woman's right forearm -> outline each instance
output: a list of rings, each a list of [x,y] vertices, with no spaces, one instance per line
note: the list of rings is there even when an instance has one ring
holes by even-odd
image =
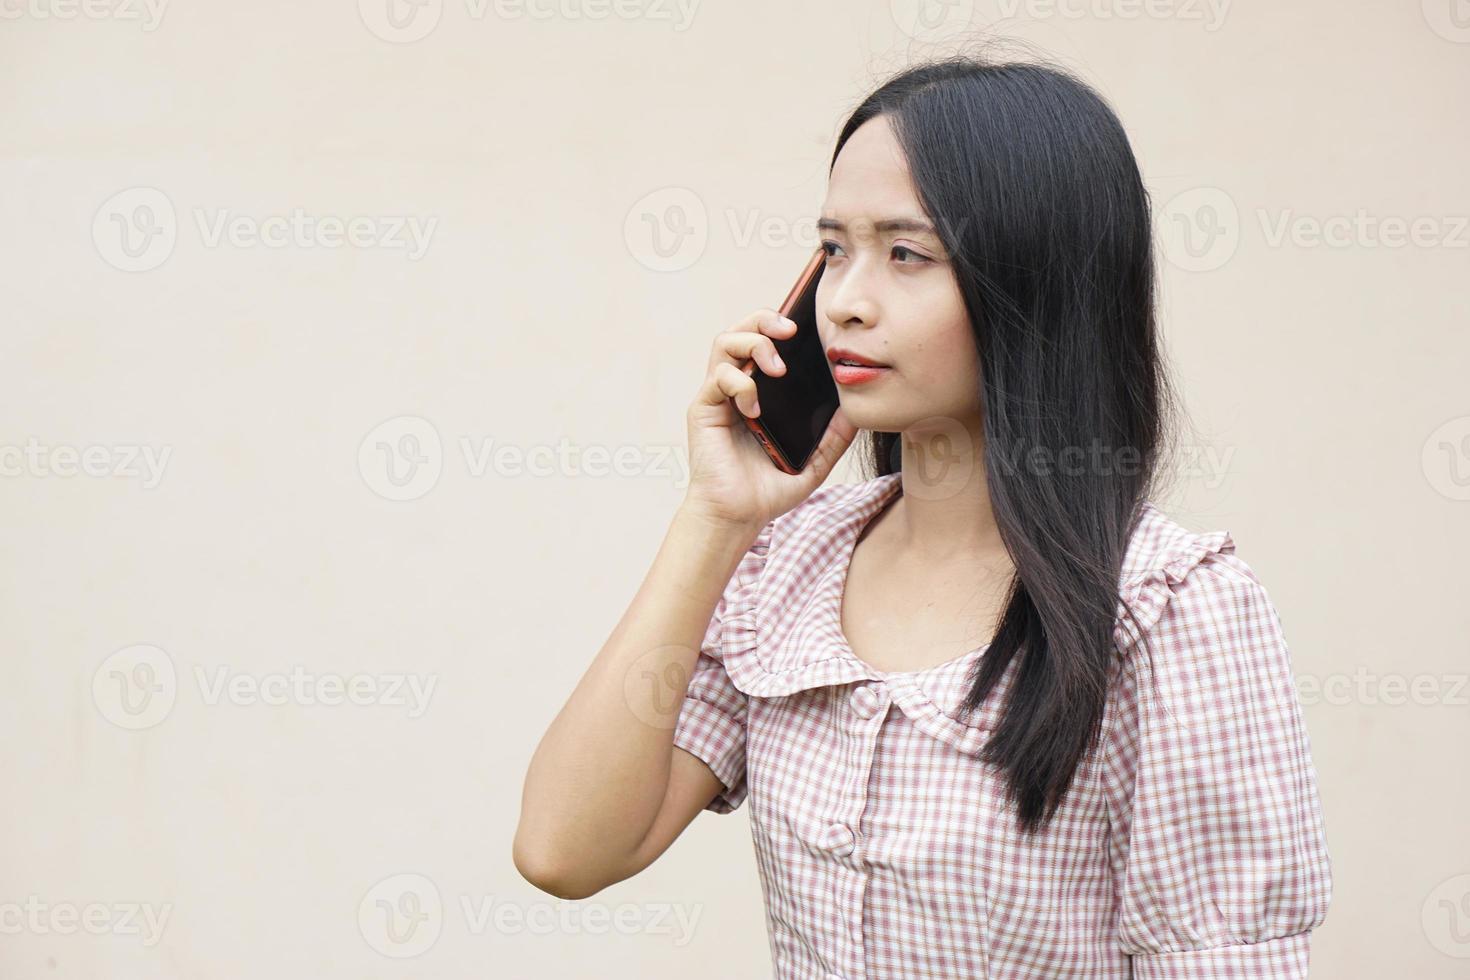
[[[720,597],[760,529],[710,519],[686,505],[676,512],[653,563],[632,602],[546,732],[534,753],[524,785],[520,818],[514,846],[516,864],[527,877],[573,888],[610,879],[635,850],[655,821],[668,786],[675,727],[700,645]]]

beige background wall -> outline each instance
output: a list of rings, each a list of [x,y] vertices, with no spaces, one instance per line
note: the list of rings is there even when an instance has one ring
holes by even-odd
[[[1167,510],[1190,527],[1229,529],[1277,601],[1302,681],[1335,869],[1335,903],[1315,945],[1313,976],[1451,978],[1470,970],[1470,867],[1464,751],[1470,729],[1465,553],[1470,546],[1469,128],[1470,14],[1462,0],[1355,4],[1100,0],[959,2],[928,32],[914,3],[625,0],[621,6],[459,0],[327,2],[0,0],[0,261],[5,289],[0,347],[3,687],[0,697],[0,975],[27,978],[588,976],[750,978],[769,971],[763,915],[745,815],[704,815],[656,866],[584,903],[558,903],[522,882],[509,859],[522,776],[537,739],[631,598],[683,493],[684,418],[714,334],[754,307],[778,303],[809,251],[832,141],[843,114],[886,72],[991,26],[1077,68],[1114,102],[1132,136],[1160,215],[1166,335],[1196,429]],[[385,910],[418,900],[422,928],[389,935]]]

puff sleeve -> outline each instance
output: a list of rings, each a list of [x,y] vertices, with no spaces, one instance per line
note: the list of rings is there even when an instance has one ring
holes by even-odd
[[[738,623],[747,622],[772,536],[773,521],[765,526],[741,560],[718,601],[703,638],[673,735],[673,744],[703,760],[725,787],[703,808],[716,813],[728,813],[740,807],[747,794],[745,767],[747,696],[733,684],[722,660]]]
[[[1105,739],[1103,756],[1109,823],[1109,852],[1118,903],[1117,940],[1139,980],[1196,980],[1200,978],[1291,980],[1307,977],[1310,932],[1325,920],[1331,894],[1331,873],[1310,746],[1280,620],[1261,582],[1224,537],[1224,547],[1200,547],[1152,575],[1133,596],[1152,623],[1142,631],[1153,666],[1135,641],[1123,653],[1118,710]]]

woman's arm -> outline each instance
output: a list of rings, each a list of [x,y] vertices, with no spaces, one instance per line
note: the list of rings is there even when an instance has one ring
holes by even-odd
[[[776,518],[807,498],[830,473],[857,433],[839,408],[802,473],[788,474],[773,466],[740,417],[759,415],[756,384],[747,368],[753,363],[771,377],[786,373],[772,338],[791,336],[797,325],[772,310],[762,308],[714,338],[703,381],[687,413],[691,484],[637,595],[539,744],[527,775],[512,856],[521,874],[543,890],[565,898],[585,897],[648,866],[723,787],[707,764],[672,742],[704,638],[727,585],[763,530]]]
[[[673,746],[673,733],[701,642],[722,592],[761,528],[711,518],[686,505],[677,512],[637,595],[539,743],[526,777],[513,854],[518,871],[539,889],[564,898],[583,898],[637,873],[659,856],[723,787],[703,760]]]

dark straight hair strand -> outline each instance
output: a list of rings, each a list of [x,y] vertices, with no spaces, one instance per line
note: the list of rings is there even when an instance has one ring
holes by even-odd
[[[1068,70],[1043,64],[999,63],[958,55],[903,70],[873,91],[845,121],[831,163],[859,125],[881,114],[893,125],[922,203],[951,259],[980,354],[985,476],[999,532],[1016,568],[991,646],[973,668],[962,710],[978,709],[1014,658],[1021,657],[1000,722],[984,749],[984,759],[1003,770],[1022,831],[1035,832],[1056,812],[1081,761],[1099,736],[1105,709],[1122,563],[1141,503],[1151,494],[1174,399],[1156,335],[1150,201],[1123,127],[1104,99]],[[902,469],[899,434],[871,431],[860,455],[872,475],[888,475]],[[1028,458],[1093,460],[1100,448],[1108,465],[1031,467]]]

